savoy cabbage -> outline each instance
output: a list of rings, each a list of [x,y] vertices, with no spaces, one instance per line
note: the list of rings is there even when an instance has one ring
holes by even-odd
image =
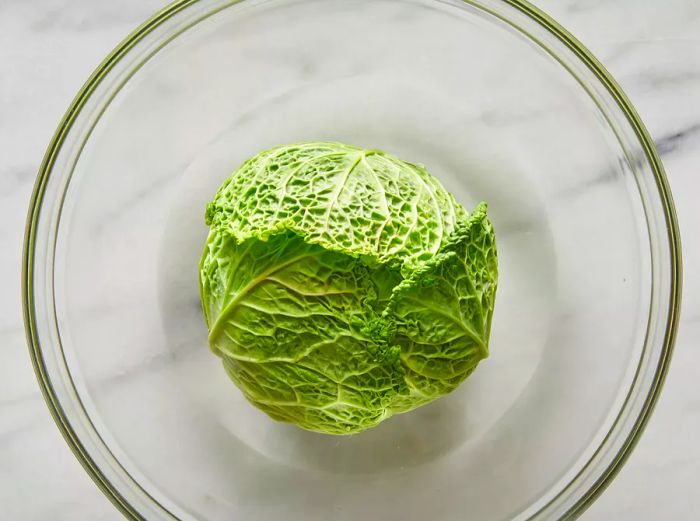
[[[411,164],[378,150],[367,150],[336,143],[306,143],[274,148],[247,160],[225,181],[206,210],[206,221],[210,228],[200,265],[200,289],[211,349],[223,360],[224,368],[249,401],[275,419],[323,433],[346,434],[362,431],[397,413],[405,412],[453,391],[488,354],[488,341],[497,283],[497,259],[493,229],[482,202],[469,214],[423,167]]]

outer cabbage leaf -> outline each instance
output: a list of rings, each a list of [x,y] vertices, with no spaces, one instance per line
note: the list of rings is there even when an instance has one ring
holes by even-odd
[[[391,414],[390,406],[397,395],[407,392],[397,348],[387,344],[388,335],[382,320],[374,308],[378,297],[368,268],[360,259],[311,244],[290,232],[270,237],[266,242],[253,238],[238,244],[227,232],[211,231],[202,263],[202,293],[211,349],[223,359],[226,371],[250,401],[276,419],[291,422],[308,429],[341,434],[373,426]]]
[[[488,356],[488,344],[498,276],[495,242],[492,226],[486,215],[486,205],[482,202],[465,223],[459,226],[436,256],[411,274],[396,287],[384,315],[395,326],[395,335],[392,339],[401,349],[400,357],[405,370],[405,380],[410,390],[410,395],[398,397],[392,407],[395,412],[402,412],[431,401],[454,390],[476,367],[479,362]]]

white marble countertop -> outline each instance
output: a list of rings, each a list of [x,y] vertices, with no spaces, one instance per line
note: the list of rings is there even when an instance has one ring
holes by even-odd
[[[119,514],[86,475],[59,434],[40,395],[25,344],[20,305],[20,258],[26,208],[38,165],[59,118],[91,70],[122,37],[147,16],[165,4],[162,0],[116,0],[108,3],[73,0],[1,0],[0,9],[0,297],[0,518],[13,520],[36,519],[79,520],[120,519]],[[700,4],[695,0],[644,1],[636,0],[536,0],[536,4],[556,18],[584,42],[612,72],[632,99],[660,148],[674,194],[683,235],[685,275],[682,321],[673,363],[657,409],[639,445],[617,479],[582,518],[586,519],[689,520],[700,519],[700,443],[700,396],[697,385],[700,363],[700,244],[694,229],[700,224],[700,179],[696,173],[700,158]]]

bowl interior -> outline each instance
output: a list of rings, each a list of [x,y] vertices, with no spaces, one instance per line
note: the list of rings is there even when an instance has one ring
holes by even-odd
[[[91,422],[115,460],[151,498],[177,517],[203,519],[504,519],[527,515],[571,478],[601,442],[625,399],[644,345],[652,293],[650,243],[642,196],[624,142],[585,84],[552,56],[502,20],[461,1],[407,0],[269,0],[221,6],[205,2],[201,19],[130,70],[80,142],[56,226],[53,288],[57,323],[67,370]],[[422,163],[468,208],[481,200],[488,201],[499,247],[500,280],[491,340],[491,355],[456,393],[416,411],[393,418],[375,429],[354,437],[328,437],[274,422],[245,402],[208,349],[198,293],[197,266],[206,234],[203,211],[219,184],[245,159],[266,147],[305,140],[330,140],[384,149],[406,160]]]

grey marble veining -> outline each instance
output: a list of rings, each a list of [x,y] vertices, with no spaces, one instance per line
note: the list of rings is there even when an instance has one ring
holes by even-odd
[[[670,154],[678,150],[681,150],[689,146],[700,144],[700,124],[693,124],[672,133],[668,135],[662,136],[655,140],[658,152],[665,158]]]
[[[26,350],[19,298],[22,237],[26,208],[39,161],[60,117],[91,70],[127,32],[165,3],[158,0],[121,0],[110,2],[43,0],[28,2],[8,0],[0,3],[0,347],[0,517],[4,519],[111,520],[121,518],[86,475],[61,438],[40,396]],[[698,165],[700,160],[700,3],[693,0],[658,2],[580,0],[538,0],[536,4],[562,22],[600,58],[620,82],[645,120],[662,154],[676,202],[684,240],[685,284],[683,316],[675,357],[660,403],[646,432],[628,464],[602,498],[584,515],[584,519],[691,520],[700,516],[700,498],[696,491],[700,467],[700,407],[696,383],[700,366],[700,244],[695,230],[700,222]],[[156,371],[170,361],[166,353],[139,367],[140,371]],[[513,123],[498,119],[498,114],[484,114],[495,126]],[[587,183],[605,182],[607,174],[601,171]],[[120,375],[105,376],[106,385],[119,384]],[[315,70],[309,65],[301,67],[301,74],[313,75]],[[535,112],[523,114],[523,119],[543,116]],[[113,217],[130,208],[115,208]]]

